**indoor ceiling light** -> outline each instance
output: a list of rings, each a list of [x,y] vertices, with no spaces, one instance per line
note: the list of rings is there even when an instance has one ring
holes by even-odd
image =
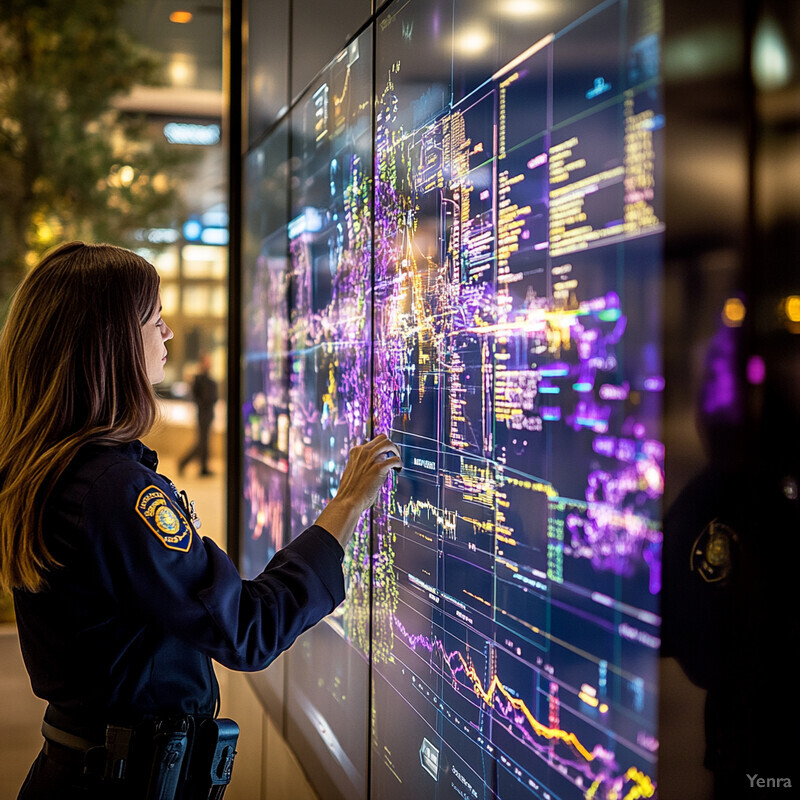
[[[186,87],[194,85],[197,75],[197,66],[195,58],[192,54],[184,53],[174,53],[167,67],[169,76],[173,86]]]
[[[190,22],[193,16],[191,12],[183,10],[179,10],[171,12],[169,17],[170,21],[174,23],[183,24]]]
[[[456,50],[463,55],[477,55],[483,52],[491,46],[493,39],[489,33],[480,28],[473,28],[464,31],[457,36],[455,42]]]
[[[501,14],[507,17],[521,19],[543,15],[547,10],[546,3],[542,0],[504,0],[500,7]]]
[[[792,70],[792,62],[790,50],[782,30],[775,20],[767,18],[760,21],[754,35],[752,55],[752,72],[757,88],[764,90],[777,89],[786,85],[790,81]]]

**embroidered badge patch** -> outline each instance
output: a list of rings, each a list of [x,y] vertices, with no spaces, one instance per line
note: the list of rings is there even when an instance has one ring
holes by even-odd
[[[168,499],[162,490],[152,485],[142,491],[137,499],[136,510],[151,530],[167,548],[187,552],[190,548],[192,540],[192,535],[190,527],[182,515]]]
[[[734,566],[734,559],[739,539],[738,534],[731,528],[715,518],[707,526],[695,542],[692,550],[690,564],[692,570],[698,572],[705,581],[710,583],[724,582],[731,572]]]

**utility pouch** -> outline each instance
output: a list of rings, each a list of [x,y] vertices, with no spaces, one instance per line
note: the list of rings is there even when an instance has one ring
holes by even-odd
[[[231,779],[239,728],[236,722],[227,718],[215,719],[208,718],[199,720],[192,752],[189,797],[199,800],[221,800]]]
[[[105,735],[105,761],[103,775],[103,780],[120,781],[125,779],[128,765],[132,732],[131,728],[112,725],[107,725]],[[87,765],[90,758],[87,753]]]
[[[157,724],[153,738],[154,750],[146,800],[175,800],[181,796],[182,780],[184,766],[190,746],[193,721],[191,717],[180,717],[180,718],[160,720]]]

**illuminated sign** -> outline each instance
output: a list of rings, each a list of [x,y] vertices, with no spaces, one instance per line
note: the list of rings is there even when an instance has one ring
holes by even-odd
[[[219,144],[221,136],[221,130],[219,124],[204,124],[169,122],[164,127],[164,135],[169,143],[175,144],[209,146]]]

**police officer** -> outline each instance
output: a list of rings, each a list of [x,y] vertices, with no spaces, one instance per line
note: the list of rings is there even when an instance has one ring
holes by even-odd
[[[360,516],[373,502],[388,473],[401,465],[398,448],[384,434],[352,450],[337,494],[312,526],[276,555],[255,580],[243,580],[225,553],[194,530],[192,517],[172,483],[157,471],[157,455],[138,441],[152,426],[156,410],[152,385],[163,380],[167,341],[174,335],[161,316],[157,272],[146,260],[122,248],[71,242],[48,254],[19,286],[0,340],[0,583],[13,589],[21,648],[34,692],[48,702],[43,727],[45,741],[18,798],[144,798],[153,789],[153,744],[166,721],[212,719],[218,711],[218,690],[211,659],[235,670],[262,670],[301,633],[333,610],[344,598],[342,555]]]

